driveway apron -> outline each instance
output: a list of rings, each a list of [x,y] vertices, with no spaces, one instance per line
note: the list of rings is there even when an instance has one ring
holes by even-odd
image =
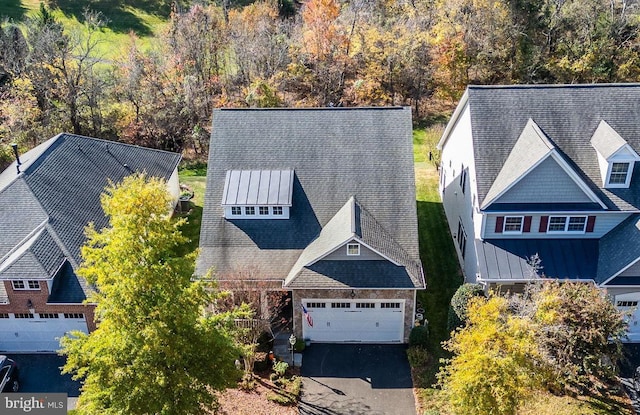
[[[308,415],[317,414],[327,415],[354,414],[380,415],[385,414],[415,415],[415,403],[409,366],[404,345],[378,345],[312,344],[304,353],[302,372],[303,380],[303,390],[299,407],[300,414]]]

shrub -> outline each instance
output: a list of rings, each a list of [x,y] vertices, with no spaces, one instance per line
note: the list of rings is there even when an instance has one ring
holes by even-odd
[[[279,377],[284,376],[285,373],[288,368],[289,364],[283,361],[278,361],[280,362],[275,363],[273,368],[276,375],[281,376]]]
[[[297,339],[295,344],[294,347],[294,351],[297,352],[303,352],[306,346],[305,341],[302,339]]]
[[[278,385],[280,385],[281,389],[275,392],[271,392],[267,394],[267,399],[271,401],[275,402],[281,405],[291,405],[295,404],[298,400],[300,394],[302,379],[299,377],[294,376],[289,380],[282,378],[278,380]]]
[[[429,338],[429,331],[427,325],[422,325],[420,326],[415,326],[411,331],[409,338],[409,342],[410,346],[414,346],[427,347]]]
[[[447,323],[449,332],[454,330],[459,327],[466,325],[467,319],[467,315],[468,303],[471,298],[477,296],[485,296],[484,290],[480,284],[475,284],[465,283],[458,288],[451,300],[449,310]]]
[[[416,368],[426,366],[431,360],[431,356],[427,350],[422,347],[417,346],[413,346],[408,348],[407,352],[407,356],[411,367]]]

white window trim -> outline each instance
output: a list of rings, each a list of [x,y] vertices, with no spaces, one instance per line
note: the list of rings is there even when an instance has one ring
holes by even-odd
[[[12,287],[14,291],[37,291],[41,290],[42,286],[39,280],[12,280]],[[16,281],[20,281],[24,284],[24,288],[16,288],[15,283]],[[36,282],[38,286],[37,288],[30,288],[29,285],[29,281]]]
[[[359,256],[360,254],[360,244],[358,243],[348,243],[347,246],[347,256]],[[350,248],[353,248],[351,247],[356,247],[357,249],[357,253],[350,253]]]
[[[586,233],[588,218],[587,216],[579,215],[566,216],[560,215],[550,215],[548,220],[547,227],[547,233],[556,234],[582,234]],[[585,218],[583,229],[581,231],[569,230],[568,229],[571,218]],[[557,217],[565,217],[564,230],[550,230],[551,223],[551,219]]]
[[[626,159],[614,160],[616,159],[608,161],[608,166],[606,180],[606,188],[628,188],[630,184],[632,174],[635,160],[631,159]],[[610,183],[611,176],[613,165],[616,163],[628,163],[628,166],[626,176],[625,183]]]
[[[503,233],[510,234],[521,234],[523,230],[524,222],[524,216],[504,216],[503,225]],[[520,220],[520,229],[518,230],[507,230],[507,219],[510,218],[519,218]]]

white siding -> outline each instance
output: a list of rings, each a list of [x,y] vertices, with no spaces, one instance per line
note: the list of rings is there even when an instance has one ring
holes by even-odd
[[[527,213],[499,214],[486,214],[486,224],[483,237],[482,239],[501,239],[505,238],[512,239],[530,239],[534,238],[539,239],[571,239],[582,238],[589,239],[600,238],[626,219],[631,214],[622,212],[618,213],[597,214],[591,213],[541,213],[531,214]],[[543,233],[539,232],[540,220],[541,216],[596,216],[595,226],[593,232],[577,233]],[[507,234],[495,232],[496,220],[497,216],[526,216],[532,216],[531,228],[531,232],[519,234]]]
[[[180,195],[180,191],[178,171],[177,166],[169,179],[167,183],[168,190],[172,197],[172,208],[176,208],[175,207],[178,201]]]
[[[503,195],[494,202],[499,203],[577,203],[581,202],[594,203],[584,192],[568,175],[563,169],[552,157],[548,158],[531,171]]]
[[[451,234],[453,237],[461,267],[467,281],[475,281],[475,276],[477,269],[477,259],[473,242],[476,234],[476,225],[473,218],[473,201],[477,199],[476,194],[476,176],[474,160],[469,107],[466,105],[450,132],[441,154],[440,183],[440,192]],[[463,225],[467,239],[464,260],[457,239],[458,226],[459,220]],[[463,165],[467,175],[464,194],[460,185],[460,176],[462,172]]]

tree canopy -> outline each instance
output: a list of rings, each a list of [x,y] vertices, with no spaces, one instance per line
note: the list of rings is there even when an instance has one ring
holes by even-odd
[[[547,388],[558,394],[567,393],[597,393],[615,382],[615,365],[621,357],[620,341],[625,332],[626,323],[621,312],[607,299],[606,294],[592,284],[577,282],[537,282],[531,284],[524,294],[502,295],[494,292],[490,298],[468,296],[466,326],[454,331],[444,348],[453,354],[440,371],[439,382],[455,414],[493,414],[508,415],[517,413],[518,409],[536,389]]]
[[[100,199],[110,224],[100,231],[91,224],[86,230],[88,241],[81,251],[83,262],[77,272],[96,288],[89,301],[96,304],[97,329],[88,335],[79,333],[63,339],[63,352],[69,357],[63,371],[84,380],[78,407],[83,414],[203,414],[216,405],[212,391],[227,387],[239,374],[233,364],[238,355],[232,339],[219,323],[226,316],[205,314],[205,308],[220,295],[203,281],[192,281],[195,254],[179,255],[187,239],[178,231],[182,221],[170,218],[170,198],[164,181],[140,175],[126,177],[123,182],[109,185]]]

